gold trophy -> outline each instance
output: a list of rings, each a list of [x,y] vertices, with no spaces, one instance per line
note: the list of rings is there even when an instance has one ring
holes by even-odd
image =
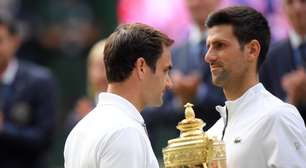
[[[216,139],[208,137],[203,130],[205,123],[201,119],[195,118],[195,114],[191,104],[187,103],[184,107],[185,107],[185,119],[178,123],[177,127],[180,131],[180,137],[174,139],[168,140],[168,146],[165,148],[163,148],[163,156],[164,160],[165,168],[226,168],[226,159],[225,146],[223,142]]]

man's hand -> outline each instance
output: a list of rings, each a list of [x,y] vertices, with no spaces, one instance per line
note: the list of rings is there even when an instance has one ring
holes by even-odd
[[[184,104],[191,101],[194,97],[196,94],[201,81],[200,75],[196,73],[192,73],[187,75],[182,74],[181,72],[175,71],[174,71],[172,75],[173,85],[172,89],[174,93],[181,101]]]
[[[284,90],[285,90],[287,94],[288,102],[296,106],[301,103],[306,102],[306,76],[305,69],[303,68],[299,68],[298,70],[291,72],[285,75],[282,79],[282,86]]]

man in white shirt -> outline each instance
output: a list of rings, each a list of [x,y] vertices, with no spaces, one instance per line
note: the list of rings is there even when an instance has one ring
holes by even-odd
[[[104,61],[106,69],[106,75],[109,83],[107,93],[100,93],[97,107],[81,120],[73,129],[67,138],[64,151],[65,165],[66,168],[121,168],[125,167],[134,168],[157,168],[158,164],[146,132],[144,121],[140,114],[145,106],[160,106],[162,103],[162,97],[165,89],[171,85],[169,74],[172,65],[171,60],[170,46],[174,42],[164,34],[144,24],[126,24],[118,27],[110,36],[106,42],[104,50]]]
[[[306,163],[306,129],[303,120],[296,108],[292,105],[283,102],[268,92],[258,80],[258,69],[264,60],[269,47],[270,37],[270,32],[268,24],[265,18],[260,13],[253,9],[248,7],[230,7],[215,12],[209,16],[206,25],[208,29],[207,45],[208,51],[205,56],[205,61],[210,64],[213,83],[222,88],[227,100],[224,107],[218,106],[216,108],[222,116],[213,127],[209,129],[208,134],[224,141],[226,145],[227,159],[227,168],[289,168],[293,167],[300,168],[305,167]]]

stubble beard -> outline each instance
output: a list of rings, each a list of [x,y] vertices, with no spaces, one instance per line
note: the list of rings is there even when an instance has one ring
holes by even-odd
[[[222,87],[223,88],[225,84],[225,82],[226,82],[228,78],[228,75],[223,69],[222,72],[217,73],[219,74],[213,75],[212,73],[212,81],[214,85],[218,87]]]
[[[149,106],[154,107],[160,107],[163,103],[163,95],[160,95],[158,99],[156,98],[155,98],[153,103],[153,100]]]

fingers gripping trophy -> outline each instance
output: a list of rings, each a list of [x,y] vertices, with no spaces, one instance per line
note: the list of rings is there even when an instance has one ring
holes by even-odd
[[[188,102],[185,106],[185,119],[178,123],[177,127],[180,131],[180,137],[174,139],[168,140],[168,146],[163,149],[163,153],[164,163],[166,168],[226,168],[226,159],[225,146],[223,142],[218,140],[215,138],[208,137],[203,130],[205,123],[201,119],[195,118],[195,114],[193,109],[193,105]]]

